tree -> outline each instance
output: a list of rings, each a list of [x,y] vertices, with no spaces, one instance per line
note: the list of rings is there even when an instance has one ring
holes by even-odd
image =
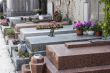
[[[105,8],[104,6],[103,11],[105,14],[105,16],[102,26],[104,36],[106,37],[110,36],[110,0],[101,0],[99,1],[105,5]]]

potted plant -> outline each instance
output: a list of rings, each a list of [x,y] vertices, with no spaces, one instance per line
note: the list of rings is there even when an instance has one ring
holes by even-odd
[[[2,14],[2,16],[0,16],[0,19],[4,19],[5,18]]]
[[[82,22],[78,21],[78,23],[77,21],[74,25],[75,30],[76,28],[76,32],[78,36],[83,35],[83,32],[84,26]]]
[[[110,37],[110,0],[101,0],[99,1],[105,5],[104,9],[103,7],[103,11],[105,14],[105,16],[102,26],[101,25],[103,32],[103,34],[105,38]]]
[[[89,22],[83,22],[84,30],[86,34],[90,35],[94,35],[94,28],[95,30],[94,26],[95,28],[95,23],[91,21],[87,21]]]
[[[20,49],[18,52],[19,57],[24,58],[25,58],[29,57],[29,53]]]
[[[95,28],[94,31],[95,31],[95,35],[98,36],[102,36],[102,28],[101,27],[102,23],[100,22],[96,24],[94,28]]]
[[[15,38],[15,33],[13,28],[7,28],[6,30],[6,34],[8,37],[9,38]]]

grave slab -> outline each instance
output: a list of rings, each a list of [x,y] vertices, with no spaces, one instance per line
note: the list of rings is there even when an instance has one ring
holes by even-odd
[[[98,43],[96,44],[97,46],[80,47],[75,47],[71,49],[69,49],[64,45],[66,44],[53,45],[49,45],[45,48],[47,48],[46,50],[46,54],[49,59],[55,66],[58,70],[70,69],[75,68],[89,67],[98,66],[106,65],[110,65],[110,58],[109,60],[110,54],[110,48],[109,50],[110,44],[101,46],[99,45],[97,45]]]
[[[40,36],[26,37],[26,41],[25,39],[27,47],[30,49],[39,49],[37,50],[41,51],[46,49],[46,45],[55,44],[62,44],[66,42],[70,42],[83,41],[96,39],[100,39],[103,37],[89,36],[86,35],[82,36],[77,36],[76,33],[70,33],[66,34],[58,34],[53,37],[47,36],[49,35]]]
[[[26,37],[37,36],[48,35],[50,31],[50,29],[43,29],[39,30],[35,28],[24,28],[20,29],[20,35],[19,36],[21,40],[25,40]],[[55,34],[60,34],[73,33],[73,29],[72,25],[69,25],[65,26],[63,28],[57,29],[55,30]]]

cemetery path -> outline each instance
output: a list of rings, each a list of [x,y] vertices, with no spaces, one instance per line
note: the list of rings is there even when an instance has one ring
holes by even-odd
[[[5,44],[5,43],[1,30],[0,31],[0,73],[15,73],[14,70],[15,70],[9,55],[7,47]]]

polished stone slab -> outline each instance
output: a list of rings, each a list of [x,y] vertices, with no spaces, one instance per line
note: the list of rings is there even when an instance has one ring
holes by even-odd
[[[33,49],[45,50],[46,49],[46,45],[53,44],[62,44],[66,42],[69,42],[82,41],[95,39],[99,39],[102,37],[90,36],[85,35],[83,36],[77,36],[76,33],[69,33],[67,34],[58,34],[53,37],[51,37],[47,35],[41,36],[27,37],[26,38],[25,42],[26,40],[26,46],[27,44],[28,48]]]
[[[20,30],[20,35],[19,35],[21,39],[22,40],[23,40],[27,37],[35,36],[48,35],[50,31],[50,29],[43,29],[39,30],[35,28],[23,28],[21,29]],[[60,34],[73,33],[73,29],[72,25],[65,25],[67,26],[63,26],[63,28],[57,29],[55,30],[55,34]]]
[[[106,45],[100,46],[96,44],[96,46],[80,47],[76,47],[71,49],[67,48],[64,44],[59,44],[57,45],[48,45],[46,48],[46,54],[49,59],[55,66],[58,70],[71,69],[75,68],[90,67],[97,66],[110,65],[110,48],[109,50],[110,44],[108,45]]]
[[[46,63],[47,71],[46,73],[109,73],[110,71],[110,65],[98,66],[89,67],[77,68],[73,69],[75,68],[71,69],[58,70],[55,66],[54,66],[48,58],[45,58]]]

